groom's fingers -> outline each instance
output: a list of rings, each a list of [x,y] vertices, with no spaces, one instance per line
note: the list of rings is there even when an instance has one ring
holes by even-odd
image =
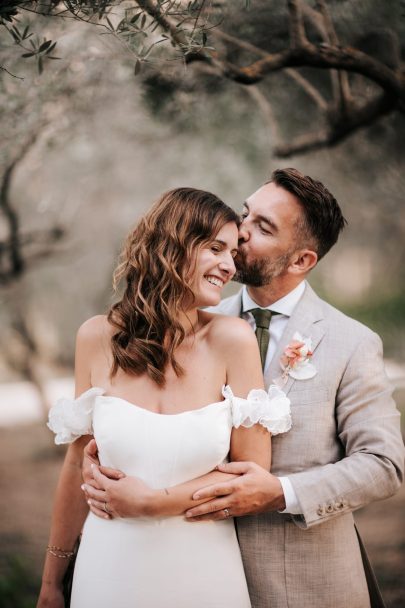
[[[235,491],[235,485],[233,481],[226,482],[220,483],[210,485],[196,491],[193,495],[193,500],[197,500],[214,498],[219,496],[223,496],[231,494]]]
[[[249,462],[231,462],[227,463],[224,463],[217,466],[217,470],[222,472],[240,475],[245,474],[251,470],[253,463]]]
[[[228,495],[234,492],[237,488],[238,481],[237,479],[210,485],[196,491],[193,496],[193,500],[207,499],[215,497]],[[254,468],[254,463],[248,462],[231,462],[218,465],[216,469],[221,472],[239,475],[246,474]]]
[[[186,511],[186,517],[188,521],[200,521],[204,519],[208,519],[212,520],[219,519],[224,519],[224,509],[229,508],[229,499],[217,499],[202,504]]]
[[[186,515],[187,519],[198,517],[202,515],[211,515],[216,514],[217,516],[219,511],[223,511],[223,509],[229,508],[229,499],[225,498],[224,499],[210,500],[209,502],[205,502],[197,507],[192,507],[194,508],[186,510]],[[218,519],[223,519],[224,517],[222,514],[222,517],[218,517]],[[212,520],[212,517],[207,518]]]

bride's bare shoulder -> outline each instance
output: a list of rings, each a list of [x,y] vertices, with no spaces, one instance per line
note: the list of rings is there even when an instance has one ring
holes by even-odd
[[[233,317],[217,314],[205,312],[207,320],[209,338],[223,345],[223,346],[230,345],[234,347],[243,345],[245,346],[250,344],[257,345],[256,339],[253,331],[249,324],[244,320],[237,317]]]
[[[102,344],[105,340],[109,341],[114,333],[114,329],[108,320],[106,315],[96,315],[85,321],[79,328],[77,334],[77,344],[86,347],[96,346]]]
[[[244,390],[240,381],[240,375],[247,373],[247,378],[249,378],[249,382],[253,382],[251,386],[256,386],[260,387],[262,383],[262,375],[259,350],[256,336],[248,322],[239,318],[220,315],[212,315],[209,325],[208,339],[210,348],[210,353],[219,355],[220,361],[226,365],[227,382],[236,387],[241,386],[238,390]]]

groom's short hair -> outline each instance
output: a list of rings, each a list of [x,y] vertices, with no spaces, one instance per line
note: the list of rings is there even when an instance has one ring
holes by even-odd
[[[337,241],[340,233],[347,222],[344,217],[337,201],[328,189],[321,183],[293,168],[276,169],[267,183],[272,182],[288,191],[296,197],[302,208],[303,212],[302,220],[296,226],[297,236],[303,245],[311,243],[316,251],[319,261]]]

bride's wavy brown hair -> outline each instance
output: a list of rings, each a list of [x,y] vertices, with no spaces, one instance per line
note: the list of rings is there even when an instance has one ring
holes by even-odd
[[[108,314],[108,320],[116,330],[111,341],[113,359],[111,377],[120,369],[129,374],[138,375],[145,373],[159,386],[165,386],[165,369],[170,363],[178,377],[184,372],[175,359],[175,352],[184,339],[186,332],[178,320],[180,313],[185,311],[194,302],[194,295],[189,286],[196,252],[212,240],[223,226],[231,221],[239,225],[239,216],[212,193],[190,188],[177,188],[163,194],[129,234],[123,249],[120,262],[114,274],[114,288],[122,279],[126,280],[126,288],[122,299],[112,306]]]

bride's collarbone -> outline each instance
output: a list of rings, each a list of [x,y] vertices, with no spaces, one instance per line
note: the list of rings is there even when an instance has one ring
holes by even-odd
[[[208,348],[205,340],[197,340],[193,348],[181,345],[175,356],[177,362],[184,372],[178,376],[172,366],[168,365],[165,372],[165,385],[160,387],[145,373],[138,376],[131,375],[120,369],[112,379],[110,373],[111,367],[104,361],[99,361],[92,375],[92,385],[103,387],[107,396],[116,397],[129,403],[157,413],[176,413],[193,409],[199,409],[208,404],[215,403],[222,400],[221,388],[226,382],[226,367],[221,357],[216,356],[216,349]]]
[[[129,377],[123,374],[104,386],[107,396],[116,397],[136,406],[161,414],[174,414],[193,409],[200,409],[211,403],[217,403],[223,399],[221,391],[224,381],[223,375],[218,373],[207,373],[200,369],[191,375],[189,371],[178,378],[173,369],[166,373],[166,381],[164,386],[160,387],[145,374],[137,377]]]

